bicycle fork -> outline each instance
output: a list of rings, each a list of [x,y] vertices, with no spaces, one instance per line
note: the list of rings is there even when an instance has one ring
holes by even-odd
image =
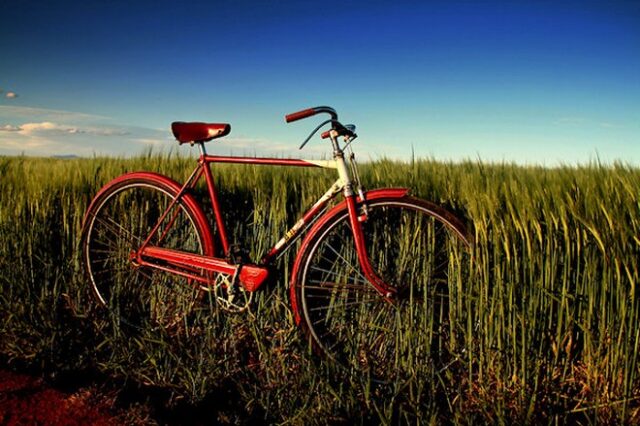
[[[365,277],[370,283],[387,301],[391,302],[397,291],[394,287],[386,283],[376,272],[371,262],[367,251],[361,222],[366,221],[368,215],[366,204],[365,194],[362,190],[358,176],[358,192],[361,200],[363,213],[361,215],[356,205],[356,195],[353,190],[353,183],[344,158],[344,152],[339,146],[337,139],[337,134],[332,129],[330,136],[334,149],[334,157],[337,163],[338,172],[344,185],[344,195],[347,206],[351,228],[353,235],[359,263]],[[353,155],[351,159],[353,171],[355,168]]]

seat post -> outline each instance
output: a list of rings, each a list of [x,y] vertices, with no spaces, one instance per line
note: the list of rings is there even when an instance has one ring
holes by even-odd
[[[205,147],[203,142],[196,142],[199,148],[199,149],[201,156],[205,156],[207,155]]]

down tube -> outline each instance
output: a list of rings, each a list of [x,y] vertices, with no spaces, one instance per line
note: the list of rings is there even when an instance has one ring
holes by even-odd
[[[341,179],[338,179],[332,186],[302,217],[276,244],[261,260],[261,264],[265,265],[271,263],[278,255],[286,250],[294,240],[296,236],[300,234],[304,227],[311,222],[317,217],[319,212],[325,207],[327,203],[339,193],[341,192],[344,186]]]

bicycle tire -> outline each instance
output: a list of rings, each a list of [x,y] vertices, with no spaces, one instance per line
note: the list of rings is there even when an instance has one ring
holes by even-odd
[[[366,280],[358,262],[348,214],[345,209],[314,232],[302,249],[298,276],[294,279],[297,315],[314,349],[343,368],[368,374],[378,380],[387,381],[414,374],[421,366],[429,368],[447,363],[455,338],[450,329],[449,292],[451,285],[460,288],[470,268],[470,242],[462,222],[446,210],[426,201],[407,196],[399,198],[376,199],[368,203],[368,219],[362,223],[366,246],[372,265],[380,277],[398,290],[396,301],[390,304]]]
[[[168,330],[177,327],[193,307],[200,296],[200,288],[188,279],[153,268],[136,265],[130,256],[146,238],[169,204],[177,196],[180,185],[162,175],[140,172],[121,176],[105,186],[92,202],[85,216],[82,235],[82,253],[84,266],[92,292],[99,306],[103,307],[117,326],[124,325],[137,328],[152,327],[162,327]],[[190,195],[186,194],[178,200],[161,225],[160,231],[155,234],[150,244],[201,254],[212,254],[213,248],[208,240],[210,233],[196,202]],[[158,236],[166,233],[160,242]]]

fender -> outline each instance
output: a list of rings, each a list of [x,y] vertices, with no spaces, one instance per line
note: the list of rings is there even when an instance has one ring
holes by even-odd
[[[175,194],[179,193],[183,186],[174,180],[166,176],[152,172],[131,172],[120,176],[112,180],[102,187],[91,202],[85,214],[83,221],[83,228],[87,225],[88,215],[96,203],[100,202],[105,193],[114,187],[125,183],[130,180],[143,179],[153,182],[157,182],[160,186],[169,187]],[[203,253],[210,256],[214,256],[214,248],[213,239],[210,227],[205,215],[200,205],[190,193],[183,193],[182,198],[187,208],[192,211],[199,226],[204,231],[203,240]]]
[[[295,260],[290,280],[290,293],[291,305],[295,321],[298,326],[301,322],[301,318],[298,309],[298,302],[296,292],[297,280],[302,261],[303,253],[305,253],[316,234],[320,229],[335,218],[348,210],[346,199],[324,214],[312,227],[305,237],[302,243]],[[408,195],[409,188],[383,188],[365,192],[365,200],[368,201],[387,198],[394,199],[400,199]],[[356,203],[362,202],[361,198],[357,196]]]

